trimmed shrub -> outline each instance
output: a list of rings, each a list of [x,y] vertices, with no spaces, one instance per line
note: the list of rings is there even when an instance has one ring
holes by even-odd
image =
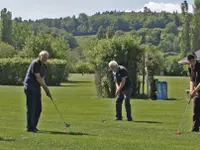
[[[67,68],[69,68],[69,72],[72,73],[76,73],[85,74],[86,72],[86,74],[90,73],[88,74],[92,74],[94,73],[94,69],[92,65],[88,62],[83,60],[74,59],[70,61],[71,63],[70,62],[70,67]]]
[[[31,59],[12,58],[11,58],[9,59],[0,59],[0,84],[3,85],[22,85],[25,77],[26,76],[26,72],[29,66],[32,61]],[[67,68],[66,61],[62,60],[58,60],[54,59],[55,60],[49,60],[48,63],[48,73],[45,79],[47,85],[57,86],[58,85],[68,76],[68,72],[66,70]]]
[[[0,58],[10,58],[14,57],[17,53],[18,52],[14,49],[15,48],[10,45],[6,43],[2,42],[0,42],[0,55],[1,53]]]

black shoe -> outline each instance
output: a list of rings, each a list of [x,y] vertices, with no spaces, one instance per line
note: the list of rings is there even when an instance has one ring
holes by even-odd
[[[116,121],[121,121],[123,119],[121,118],[116,118],[115,122]]]
[[[199,129],[193,129],[189,132],[199,132]]]
[[[29,132],[33,132],[33,129],[28,129],[25,131]]]
[[[35,133],[39,132],[40,130],[36,128],[32,131]]]
[[[133,121],[133,119],[132,118],[128,118],[127,121]]]
[[[40,131],[39,129],[35,128],[36,129],[29,128],[28,127],[27,132],[32,132],[36,133]]]

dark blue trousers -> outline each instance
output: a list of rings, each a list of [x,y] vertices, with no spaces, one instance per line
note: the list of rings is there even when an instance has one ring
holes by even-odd
[[[200,95],[198,95],[194,97],[193,104],[193,130],[198,130],[199,132],[200,122]]]
[[[26,100],[26,112],[27,126],[26,126],[28,130],[33,130],[37,128],[35,127],[37,127],[40,116],[42,110],[41,97],[41,91],[37,91],[37,92],[33,90],[25,89],[24,92],[25,90]]]
[[[124,90],[122,90],[119,94],[118,96],[117,94],[116,101],[116,116],[118,119],[122,119],[122,106],[123,100],[125,100],[125,104],[126,112],[127,119],[132,119],[131,110],[131,105],[130,100],[132,88],[128,88]]]

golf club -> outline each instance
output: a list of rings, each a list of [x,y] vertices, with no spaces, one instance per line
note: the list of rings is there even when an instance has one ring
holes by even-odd
[[[110,106],[107,113],[105,117],[101,122],[105,122],[110,111],[112,107],[112,105],[115,100],[114,98],[111,102]]]
[[[188,109],[188,107],[191,101],[191,97],[187,104],[185,111],[183,114],[181,121],[179,125],[179,127],[177,133],[177,134],[181,134],[181,131],[180,130],[182,126],[183,120]]]
[[[66,127],[70,127],[70,124],[66,123],[63,118],[61,114],[54,101],[52,97],[51,98],[51,99],[57,111],[62,119],[62,120],[64,123]]]

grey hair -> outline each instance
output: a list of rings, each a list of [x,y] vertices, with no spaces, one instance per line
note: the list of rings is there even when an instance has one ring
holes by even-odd
[[[46,51],[42,51],[39,53],[39,57],[45,56],[45,55],[49,57],[49,53]]]
[[[109,67],[112,66],[118,67],[118,63],[117,62],[113,60],[114,61],[110,61],[109,63]]]

